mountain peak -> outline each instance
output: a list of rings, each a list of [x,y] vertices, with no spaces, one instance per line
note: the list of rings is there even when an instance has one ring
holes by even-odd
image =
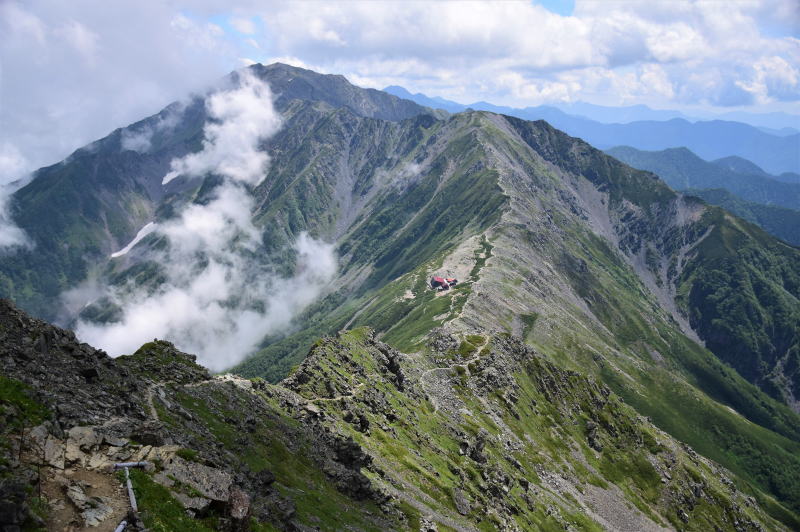
[[[710,162],[735,172],[745,174],[752,174],[765,176],[769,175],[758,165],[744,158],[736,156],[723,157]]]
[[[269,65],[256,64],[248,67],[257,77],[268,82],[275,96],[277,109],[283,109],[293,100],[322,101],[334,107],[346,107],[360,116],[396,121],[414,117],[423,114],[433,114],[434,111],[409,100],[374,89],[366,89],[353,85],[344,76],[336,74],[323,74],[310,70],[281,63],[273,63]]]

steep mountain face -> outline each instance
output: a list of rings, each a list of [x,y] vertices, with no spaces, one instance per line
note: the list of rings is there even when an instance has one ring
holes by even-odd
[[[49,319],[58,318],[58,308],[53,305],[63,290],[70,288],[90,276],[93,270],[106,262],[111,253],[122,248],[143,225],[152,218],[159,204],[171,192],[161,187],[161,179],[168,169],[171,159],[197,147],[201,139],[197,135],[205,119],[202,101],[194,100],[186,106],[173,105],[156,115],[122,130],[117,130],[107,137],[77,151],[61,163],[38,170],[29,184],[15,193],[12,202],[15,221],[22,226],[32,245],[8,254],[0,262],[0,279],[2,293],[20,300],[30,310]],[[124,148],[125,132],[154,131],[148,142],[154,147],[146,153]],[[164,128],[176,115],[180,115],[180,127]]]
[[[546,361],[534,350],[508,335],[460,337],[438,330],[427,354],[405,355],[376,340],[369,329],[358,329],[319,341],[295,373],[277,386],[226,375],[213,378],[189,356],[160,340],[145,345],[132,356],[115,359],[76,341],[73,334],[30,318],[5,301],[0,302],[3,431],[1,501],[0,525],[36,528],[110,529],[125,518],[130,529],[171,530],[429,530],[441,526],[456,530],[603,529],[629,530],[786,529],[763,511],[755,499],[738,490],[725,471],[654,427],[602,384]],[[131,512],[120,474],[111,472],[114,462],[142,462],[146,467],[130,471],[138,512]]]
[[[479,111],[443,117],[423,107],[349,85],[344,79],[275,64],[250,70],[270,83],[284,124],[260,146],[271,158],[265,179],[246,190],[253,198],[252,220],[263,244],[250,258],[291,272],[296,262],[288,247],[304,230],[336,244],[339,271],[322,298],[303,312],[289,331],[265,337],[258,353],[234,369],[241,375],[279,381],[302,362],[319,337],[360,326],[371,326],[377,339],[407,354],[408,374],[421,373],[407,395],[383,382],[378,388],[390,402],[437,417],[441,404],[466,404],[476,422],[449,426],[436,445],[410,444],[421,456],[352,434],[398,484],[442,523],[463,523],[442,496],[456,486],[469,503],[498,515],[498,522],[542,526],[548,518],[514,491],[511,459],[495,461],[491,472],[460,470],[474,485],[507,486],[515,495],[510,506],[467,489],[445,459],[459,429],[475,437],[483,429],[493,436],[515,434],[525,455],[535,452],[525,443],[536,419],[556,439],[577,440],[582,421],[593,420],[601,447],[619,449],[612,460],[642,481],[622,487],[619,472],[596,456],[580,466],[616,486],[642,513],[632,518],[639,524],[681,527],[679,507],[651,473],[642,460],[659,470],[657,453],[634,445],[656,429],[631,419],[631,429],[610,431],[617,443],[603,444],[603,425],[581,406],[570,419],[563,403],[549,414],[524,410],[516,422],[511,407],[490,416],[481,406],[503,398],[490,390],[510,387],[519,398],[521,389],[538,403],[548,387],[532,385],[527,366],[567,383],[575,369],[590,378],[566,387],[565,405],[601,402],[605,386],[667,433],[731,470],[738,481],[775,517],[794,527],[800,506],[800,418],[785,405],[797,406],[800,252],[719,209],[673,192],[653,174],[632,168],[547,125]],[[152,172],[129,185],[147,205],[137,219],[110,191],[105,201],[127,212],[127,227],[117,233],[91,224],[78,200],[63,209],[95,231],[97,255],[75,251],[75,275],[68,278],[56,261],[50,271],[30,249],[1,264],[6,293],[42,316],[55,311],[41,287],[68,288],[91,273],[104,282],[157,290],[161,280],[155,253],[166,244],[157,237],[145,237],[121,259],[107,257],[130,241],[146,222],[171,220],[186,206],[207,204],[220,180],[213,174],[161,184],[173,158],[201,149],[206,109],[199,99],[182,107],[177,120],[155,117],[146,149],[127,149],[144,144],[141,125],[118,132],[116,157],[135,157],[152,164]],[[374,361],[354,359],[359,349],[382,350],[365,332],[339,339],[347,346],[310,359],[282,385],[340,418],[349,432],[362,409],[369,428],[382,421],[379,398],[351,408],[336,404],[362,398],[338,381],[347,374],[373,377]],[[88,202],[103,196],[96,188],[81,187],[85,177],[72,158],[53,169]],[[492,373],[514,380],[481,386],[480,346],[487,346]],[[448,292],[433,292],[426,283],[433,273],[459,278],[459,284]],[[83,310],[83,317],[114,321],[114,311],[99,302]],[[198,433],[167,405],[176,433]],[[180,394],[165,402],[191,411],[203,407]],[[571,516],[591,504],[553,502]],[[325,390],[318,368],[330,366],[331,390]],[[696,528],[737,518],[725,511]],[[466,450],[509,440],[487,438],[482,445],[468,438]],[[45,204],[23,203],[25,188],[15,197],[21,211]],[[70,243],[70,224],[51,236]],[[536,465],[517,458],[528,479]],[[22,228],[36,235],[34,212]],[[614,417],[631,411],[613,402]],[[95,144],[111,149],[114,135]],[[599,523],[612,517],[595,509]],[[557,428],[569,420],[578,421],[572,428]],[[402,417],[412,427],[418,419]],[[27,271],[45,272],[33,279]]]
[[[741,218],[760,227],[772,235],[794,246],[800,247],[800,210],[789,209],[761,204],[744,200],[724,189],[686,189],[685,193],[700,198],[709,204],[719,206]]]
[[[720,206],[733,214],[759,226],[771,234],[795,246],[800,246],[800,182],[769,175],[752,162],[736,157],[729,157],[708,163],[684,148],[667,150],[659,152],[647,152],[628,147],[615,147],[606,152],[637,168],[652,171],[660,176],[673,188],[698,197],[711,204]]]
[[[12,297],[37,315],[53,320],[65,318],[53,304],[62,292],[103,271],[111,254],[123,248],[148,221],[170,217],[179,205],[203,193],[202,182],[177,180],[162,186],[162,180],[170,170],[170,161],[200,150],[207,116],[204,96],[194,96],[187,102],[173,104],[158,114],[114,132],[107,137],[77,151],[63,162],[37,171],[29,184],[15,193],[12,200],[15,221],[27,234],[32,244],[29,248],[16,250],[0,262],[0,283],[2,294]],[[288,113],[291,105],[305,100],[353,114],[397,121],[433,111],[376,90],[365,90],[352,86],[341,76],[326,76],[280,64],[266,67],[259,65],[251,70],[271,84],[277,110]],[[287,136],[304,134],[300,124],[284,129],[284,141],[291,142]],[[236,83],[235,73],[222,81],[219,87],[224,88]],[[301,114],[297,121],[303,121],[307,115]],[[270,189],[281,185],[269,182]]]

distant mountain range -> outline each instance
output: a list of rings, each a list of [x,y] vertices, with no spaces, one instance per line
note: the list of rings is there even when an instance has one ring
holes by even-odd
[[[673,148],[657,151],[645,151],[625,146],[605,150],[611,155],[635,167],[656,173],[675,190],[723,188],[741,198],[751,202],[800,210],[800,182],[792,183],[779,180],[765,173],[758,167],[740,159],[723,159],[716,162],[707,162],[686,148]]]
[[[606,106],[582,102],[572,102],[570,103],[557,103],[542,107],[552,107],[571,115],[605,123],[625,123],[648,120],[664,121],[679,118],[693,122],[705,120],[720,120],[742,122],[777,135],[785,135],[800,133],[800,116],[782,112],[758,113],[735,111],[718,114],[714,114],[697,110],[689,114],[676,110],[654,109],[642,104],[626,106]],[[382,89],[386,92],[437,109],[441,109],[451,112],[459,112],[468,108],[479,109],[486,105],[493,105],[486,102],[478,102],[470,104],[463,104],[440,97],[430,97],[420,93],[412,93],[400,86],[392,85]],[[509,108],[521,112],[534,108]]]
[[[770,206],[744,200],[724,189],[686,189],[686,193],[699,197],[711,205],[717,205],[742,218],[758,225],[768,232],[795,246],[800,247],[800,211],[780,207]]]
[[[449,112],[459,112],[469,108],[494,112],[529,120],[545,120],[555,127],[603,149],[624,145],[643,150],[657,150],[685,146],[702,158],[710,160],[731,156],[739,156],[754,162],[769,173],[780,174],[787,172],[800,173],[800,134],[792,128],[770,133],[746,123],[718,120],[691,122],[675,111],[655,111],[643,106],[613,108],[583,104],[564,106],[574,115],[554,106],[518,108],[499,106],[483,101],[466,105],[440,98],[431,98],[422,94],[411,94],[401,87],[389,86],[385,91],[429,107],[444,109]],[[790,115],[777,114],[781,120],[763,121],[781,129],[797,123],[797,118]],[[618,123],[604,123],[603,120],[613,120],[616,113]],[[638,120],[626,123],[620,123],[633,118]]]

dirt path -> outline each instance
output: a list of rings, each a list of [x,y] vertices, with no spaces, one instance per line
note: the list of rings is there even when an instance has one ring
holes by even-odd
[[[436,399],[436,387],[426,382],[425,378],[437,372],[445,371],[449,372],[459,366],[466,368],[472,363],[476,361],[480,358],[480,355],[476,355],[465,361],[450,366],[430,368],[422,373],[419,379],[420,384],[425,391],[430,397],[434,407],[434,412],[438,412],[440,406]]]
[[[145,398],[148,410],[149,417],[154,420],[159,420],[158,414],[154,404],[154,400],[153,398],[155,389],[162,387],[164,383],[158,383],[152,385],[148,387],[145,393]]]
[[[47,531],[81,531],[110,532],[114,530],[127,513],[129,508],[129,503],[125,489],[113,473],[105,471],[97,471],[81,468],[65,470],[57,475],[51,473],[42,483],[42,494],[53,504],[52,509],[47,518]],[[85,486],[86,495],[92,497],[103,497],[106,503],[111,507],[112,513],[104,519],[95,527],[85,527],[80,512],[65,495],[65,482],[78,482]]]

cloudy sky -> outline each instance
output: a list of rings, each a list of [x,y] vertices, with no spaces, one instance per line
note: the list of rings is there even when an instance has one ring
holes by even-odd
[[[797,112],[800,95],[800,2],[796,0],[555,0],[474,2],[400,2],[363,0],[358,2],[165,0],[132,1],[70,0],[0,0],[0,184],[36,168],[60,160],[78,147],[156,111],[190,91],[203,88],[226,73],[254,61],[267,63],[279,60],[328,73],[341,73],[359,85],[380,88],[392,84],[466,103],[478,100],[517,106],[579,101],[611,105],[642,103],[658,108]]]

